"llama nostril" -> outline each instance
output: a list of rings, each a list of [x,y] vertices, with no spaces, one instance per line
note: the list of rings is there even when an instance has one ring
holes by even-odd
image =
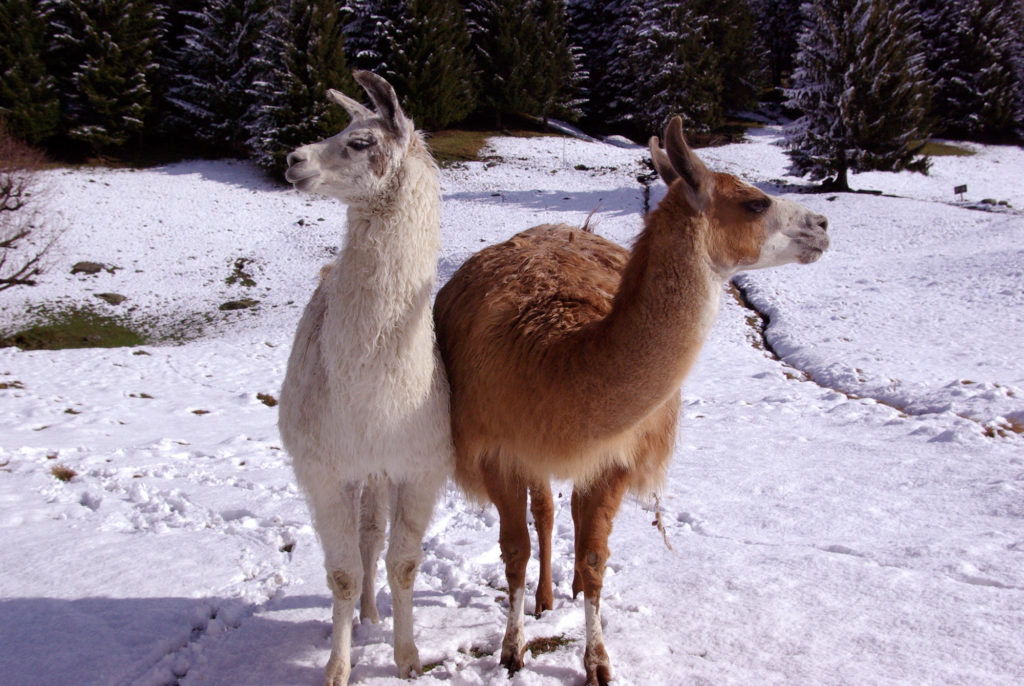
[[[827,231],[828,225],[828,220],[826,216],[820,215],[816,215],[813,223],[823,231]]]
[[[292,166],[306,160],[305,155],[297,151],[287,154],[286,161],[288,166]]]

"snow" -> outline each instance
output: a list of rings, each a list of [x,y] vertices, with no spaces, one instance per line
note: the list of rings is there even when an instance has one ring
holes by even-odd
[[[752,131],[748,142],[699,151],[711,166],[785,194],[829,216],[833,247],[818,263],[744,275],[738,283],[770,320],[766,338],[781,360],[762,350],[751,312],[725,291],[720,316],[685,388],[681,429],[660,509],[671,551],[655,527],[652,503],[629,500],[617,516],[602,605],[605,638],[617,684],[1017,684],[1024,670],[1024,441],[1011,427],[1024,423],[1024,362],[1021,357],[1024,214],[1015,209],[987,212],[960,206],[951,189],[966,182],[969,200],[991,198],[1024,208],[1021,149],[970,145],[976,155],[934,159],[931,175],[865,174],[850,177],[853,187],[879,189],[887,195],[801,195],[773,127]],[[256,396],[277,394],[296,321],[322,266],[343,241],[343,207],[270,184],[245,162],[191,162],[141,171],[86,169],[48,171],[49,220],[68,229],[43,284],[0,294],[0,326],[13,330],[38,303],[88,304],[109,313],[129,312],[155,333],[203,332],[182,344],[50,352],[0,351],[0,682],[4,684],[319,684],[329,650],[330,604],[318,544],[277,435],[275,410]],[[571,598],[572,538],[568,484],[556,487],[555,609],[526,623],[527,638],[564,637],[567,645],[526,659],[526,668],[509,680],[497,662],[507,605],[494,509],[470,504],[450,485],[428,530],[415,596],[416,637],[427,672],[417,684],[582,684],[583,604]],[[492,160],[444,170],[442,281],[472,252],[543,221],[581,223],[595,209],[596,231],[626,245],[640,229],[642,150],[562,138],[491,140]],[[378,579],[381,625],[355,627],[353,684],[401,684],[391,657],[391,608],[381,564]],[[118,267],[94,276],[70,275],[70,266],[84,259]],[[260,301],[254,309],[221,313],[219,304],[244,297]],[[228,282],[240,257],[256,285]],[[112,307],[94,296],[111,291],[129,298]],[[50,473],[57,464],[77,473],[65,483]]]

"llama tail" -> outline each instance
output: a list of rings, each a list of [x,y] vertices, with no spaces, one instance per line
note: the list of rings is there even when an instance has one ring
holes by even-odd
[[[595,232],[595,228],[599,221],[593,221],[596,214],[601,208],[600,202],[589,214],[581,227],[580,227],[583,232],[594,234]]]

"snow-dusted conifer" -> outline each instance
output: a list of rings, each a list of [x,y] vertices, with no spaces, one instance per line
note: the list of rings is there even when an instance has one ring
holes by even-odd
[[[928,161],[917,154],[928,135],[926,116],[928,109],[927,80],[913,6],[903,0],[816,0],[803,6],[809,20],[801,39],[787,104],[802,114],[787,130],[787,146],[795,171],[819,179],[835,176],[830,183],[838,189],[848,189],[848,171],[887,170],[927,171]]]
[[[723,113],[737,112],[756,106],[761,88],[765,80],[766,55],[763,43],[755,33],[755,19],[747,0],[688,0],[695,14],[706,17],[704,32],[706,42],[703,49],[714,53],[716,66],[721,87],[719,105]]]
[[[579,63],[583,77],[580,85],[583,102],[582,106],[584,118],[592,129],[610,130],[609,122],[621,120],[621,101],[618,95],[633,86],[617,66],[622,62],[621,52],[629,47],[626,42],[619,40],[621,34],[627,30],[632,2],[628,0],[571,0],[567,7],[570,40],[573,45],[579,47]]]
[[[7,0],[0,5],[0,118],[6,123],[7,131],[14,137],[34,145],[39,144],[57,131],[60,115],[60,111],[56,79],[48,72],[45,61],[49,16],[49,6],[39,0]]]
[[[381,74],[391,70],[388,60],[393,44],[401,39],[397,35],[408,14],[408,0],[346,0],[340,10],[343,23],[343,34],[345,38],[345,49],[352,67],[371,71]]]
[[[947,136],[991,140],[1008,140],[1018,135],[1024,113],[1024,75],[1021,70],[1024,53],[1021,29],[1024,24],[1024,6],[1017,0],[967,0],[955,3],[921,0],[920,8],[924,22],[923,32],[929,48],[927,61],[934,83],[933,111],[939,132]]]
[[[326,92],[330,88],[350,93],[356,90],[344,52],[341,17],[338,3],[331,0],[291,0],[286,13],[276,13],[270,29],[273,39],[267,46],[271,69],[255,86],[262,104],[261,113],[252,124],[250,144],[258,165],[277,175],[284,170],[286,154],[298,146],[328,137],[343,129],[348,124],[348,116],[341,108],[327,101]]]
[[[52,29],[54,33],[56,61],[65,77],[62,85],[68,136],[88,145],[94,153],[118,151],[141,140],[151,108],[151,81],[157,68],[152,49],[159,38],[160,17],[156,7],[150,0],[70,0],[54,4]]]
[[[583,81],[585,74],[581,67],[581,50],[572,44],[568,29],[568,22],[564,0],[537,0],[534,8],[538,29],[538,48],[541,61],[538,67],[540,71],[535,93],[540,107],[538,114],[544,118],[555,116],[572,120],[578,119],[582,112],[580,108],[583,101]]]
[[[387,54],[383,56],[382,67],[378,72],[390,82],[403,102],[404,110],[420,128],[435,130],[462,120],[475,109],[475,77],[468,28],[462,8],[456,0],[408,0],[400,15],[391,22],[393,29],[388,36]]]
[[[768,74],[770,85],[774,88],[778,88],[786,84],[793,69],[794,60],[798,45],[798,38],[802,30],[803,17],[799,9],[804,0],[749,0],[749,4],[754,16],[757,32],[767,51]]]
[[[266,67],[261,58],[260,42],[264,39],[270,15],[271,0],[208,0],[202,10],[188,17],[184,44],[177,60],[181,70],[167,95],[167,100],[178,108],[196,139],[220,151],[242,156],[247,152],[248,129],[256,113],[256,97],[252,87]]]
[[[549,18],[564,13],[561,3],[541,3],[536,0],[472,0],[466,4],[477,67],[481,75],[479,97],[481,109],[495,116],[499,128],[502,114],[524,114],[544,116],[572,103],[574,98],[573,87],[578,80],[571,48],[559,21]]]
[[[622,82],[618,96],[618,120],[631,129],[630,133],[641,138],[653,131],[660,131],[671,116],[681,115],[687,128],[693,130],[707,130],[722,123],[722,82],[717,53],[710,48],[710,19],[700,13],[688,1],[637,0],[634,4],[630,20],[619,36],[617,53],[620,59],[614,66]]]

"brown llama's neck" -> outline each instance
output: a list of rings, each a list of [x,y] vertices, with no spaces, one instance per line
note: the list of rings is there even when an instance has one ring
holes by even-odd
[[[711,268],[706,249],[706,219],[693,214],[678,193],[671,192],[647,218],[645,229],[637,241],[625,270],[610,315],[585,332],[579,350],[577,371],[587,380],[580,385],[599,389],[604,398],[595,398],[588,410],[589,434],[611,436],[633,426],[675,394],[696,358],[717,312],[721,282]]]

